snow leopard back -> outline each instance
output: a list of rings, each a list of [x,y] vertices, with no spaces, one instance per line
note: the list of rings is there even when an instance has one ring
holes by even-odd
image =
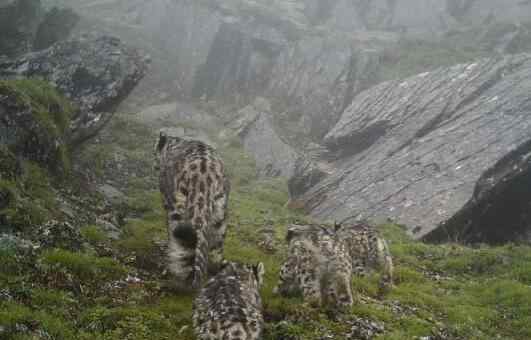
[[[227,208],[230,186],[229,181],[225,173],[223,161],[214,149],[203,142],[172,137],[161,133],[156,144],[156,152],[159,159],[160,175],[159,182],[165,209],[167,213],[168,237],[168,268],[177,278],[179,282],[197,288],[206,278],[210,267],[214,267],[221,262],[223,255],[223,247],[226,230]]]
[[[262,284],[264,272],[263,264],[251,265],[231,262],[226,264],[216,276],[210,279],[200,292],[194,303],[193,323],[196,334],[199,340],[257,340],[262,338],[264,323],[262,312],[262,304],[259,289]]]

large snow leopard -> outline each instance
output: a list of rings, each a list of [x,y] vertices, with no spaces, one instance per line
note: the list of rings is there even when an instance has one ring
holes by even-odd
[[[223,248],[226,229],[227,209],[230,187],[229,179],[226,175],[222,159],[212,147],[200,141],[172,137],[161,132],[156,144],[155,151],[158,156],[158,167],[160,171],[160,189],[163,197],[164,207],[167,213],[167,219],[169,239],[168,244],[168,268],[177,278],[180,284],[197,288],[204,282],[210,270],[221,263],[223,256]]]

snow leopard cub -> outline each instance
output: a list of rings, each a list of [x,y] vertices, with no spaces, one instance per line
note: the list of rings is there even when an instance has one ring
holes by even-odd
[[[176,277],[179,285],[197,288],[205,281],[209,271],[221,263],[223,256],[223,247],[226,230],[227,208],[230,189],[230,184],[225,172],[224,164],[221,158],[213,148],[200,141],[171,137],[161,132],[155,147],[160,173],[159,182],[165,209],[167,213],[168,237],[168,268]]]
[[[351,286],[352,272],[352,262],[346,244],[337,239],[333,230],[321,225],[291,225],[288,230],[287,240],[289,244],[287,259],[281,268],[279,282],[275,291],[283,296],[302,295],[305,301],[321,306],[336,308],[344,308],[353,304],[353,298]]]
[[[210,279],[200,292],[194,303],[193,323],[196,334],[199,340],[257,340],[262,338],[264,323],[262,312],[262,304],[259,289],[263,283],[263,277],[265,272],[263,264],[251,265],[232,262],[225,262],[220,272],[214,277]]]
[[[349,226],[336,225],[334,229],[321,225],[291,225],[288,230],[287,240],[289,244],[288,257],[281,268],[279,281],[276,291],[283,296],[301,294],[305,300],[329,307],[337,307],[344,308],[352,305],[354,301],[351,285],[352,274],[364,275],[368,269],[379,269],[383,272],[380,284],[381,291],[389,289],[392,285],[393,264],[387,244],[373,227],[363,224]]]
[[[353,273],[362,276],[372,269],[381,272],[381,277],[379,285],[381,294],[391,289],[393,284],[393,270],[394,270],[392,258],[386,240],[382,238],[377,229],[367,223],[363,222],[357,224],[336,226],[336,232],[339,238],[344,241],[352,259],[352,265]]]

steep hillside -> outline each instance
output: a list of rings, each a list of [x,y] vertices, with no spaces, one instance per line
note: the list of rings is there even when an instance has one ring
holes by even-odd
[[[72,223],[29,224],[22,230],[0,235],[0,255],[3,265],[0,269],[0,338],[5,339],[193,339],[191,324],[192,293],[173,290],[171,279],[164,273],[163,252],[166,237],[165,224],[155,173],[151,169],[152,142],[160,123],[191,134],[199,128],[192,125],[180,126],[172,119],[148,123],[145,115],[142,124],[134,118],[140,116],[120,113],[99,136],[75,155],[73,160],[75,177],[57,186],[55,179],[35,165],[35,169],[51,183],[47,192],[52,202],[68,202],[70,208],[61,203],[58,210],[71,216],[88,215],[85,219],[73,219]],[[222,152],[233,182],[233,193],[230,204],[230,223],[225,252],[226,258],[248,262],[263,261],[267,267],[266,284],[262,292],[267,323],[266,339],[493,339],[525,339],[530,338],[531,248],[522,246],[487,247],[469,248],[457,245],[433,246],[410,240],[401,226],[383,225],[382,231],[390,243],[396,266],[396,286],[387,296],[377,297],[378,277],[355,278],[352,284],[359,297],[351,313],[339,318],[304,304],[300,300],[275,297],[272,292],[285,251],[284,234],[287,224],[309,218],[285,207],[288,197],[283,179],[263,180],[257,178],[254,162],[242,149],[238,141],[218,138],[216,132],[202,131]]]

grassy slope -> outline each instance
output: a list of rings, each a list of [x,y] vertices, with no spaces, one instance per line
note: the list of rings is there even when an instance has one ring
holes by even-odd
[[[282,240],[287,223],[306,219],[302,215],[284,208],[288,197],[283,180],[259,180],[255,178],[253,160],[234,142],[219,145],[234,180],[230,206],[230,230],[226,242],[226,256],[231,259],[251,262],[264,261],[267,270],[266,283],[262,293],[268,322],[266,339],[321,339],[325,333],[341,340],[347,332],[346,322],[356,316],[370,319],[384,325],[385,330],[378,339],[409,339],[444,332],[452,339],[527,339],[531,338],[531,248],[513,245],[498,248],[482,247],[473,249],[456,245],[432,246],[413,241],[396,225],[381,226],[390,243],[396,266],[396,288],[383,298],[377,298],[377,275],[355,279],[353,283],[361,301],[353,309],[353,314],[336,321],[329,320],[323,312],[305,305],[299,299],[283,299],[273,296],[272,291],[285,250]],[[18,252],[4,244],[0,250],[0,339],[150,339],[193,339],[190,323],[192,299],[188,294],[173,291],[165,286],[166,278],[160,266],[162,244],[165,238],[165,224],[158,191],[152,174],[148,172],[126,183],[128,200],[124,209],[129,215],[122,240],[112,241],[96,226],[86,226],[81,229],[87,244],[81,252],[56,249]],[[84,150],[84,155],[95,160],[92,164],[104,175],[117,152],[127,156],[126,162],[137,163],[139,168],[149,167],[153,133],[137,124],[119,117],[111,128],[111,144],[93,145]],[[259,231],[265,224],[275,225],[277,250],[272,253],[260,249],[257,245],[261,237]],[[142,279],[138,283],[132,277]]]

